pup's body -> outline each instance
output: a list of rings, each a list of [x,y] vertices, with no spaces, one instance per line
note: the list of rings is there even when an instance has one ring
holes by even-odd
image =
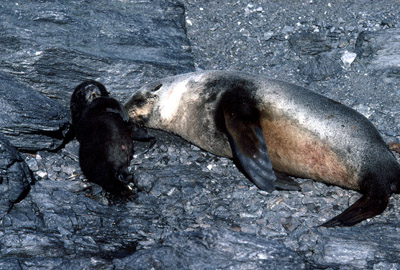
[[[104,86],[95,81],[86,81],[76,87],[71,99],[71,115],[76,137],[80,144],[79,155],[80,164],[82,171],[89,181],[99,184],[105,189],[113,194],[127,196],[131,195],[131,191],[127,185],[134,180],[128,169],[128,167],[133,154],[134,125],[130,122],[124,107],[116,100],[110,97]]]

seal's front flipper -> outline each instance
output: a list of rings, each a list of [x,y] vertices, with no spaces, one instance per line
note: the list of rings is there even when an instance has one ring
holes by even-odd
[[[364,220],[375,216],[382,213],[386,208],[388,204],[389,197],[376,198],[372,198],[366,195],[364,195],[341,214],[328,221],[321,225],[325,227],[346,226],[352,226]]]
[[[227,136],[232,150],[234,162],[243,173],[259,188],[265,191],[272,192],[275,188],[276,177],[272,168],[272,165],[268,156],[267,147],[264,140],[261,129],[259,126],[252,124],[248,124],[237,119],[233,119],[230,115],[225,114],[225,123],[227,132]]]

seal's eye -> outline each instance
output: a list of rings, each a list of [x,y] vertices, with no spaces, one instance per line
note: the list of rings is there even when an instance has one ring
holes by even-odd
[[[152,92],[154,92],[158,90],[162,87],[162,84],[158,84],[160,85],[156,85],[151,91]]]
[[[148,101],[144,98],[137,98],[139,99],[135,99],[134,102],[135,106],[140,107],[144,106],[147,102]]]

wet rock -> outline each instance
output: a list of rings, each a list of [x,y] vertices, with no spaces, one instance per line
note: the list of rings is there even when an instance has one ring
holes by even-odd
[[[111,266],[107,260],[100,258],[96,258],[88,259],[84,258],[78,259],[54,258],[46,258],[38,257],[36,258],[28,259],[22,262],[18,262],[17,260],[10,260],[10,262],[17,263],[17,268],[8,268],[11,269],[28,269],[32,268],[41,269],[55,269],[59,270],[82,269],[97,269],[112,270],[114,266]],[[0,268],[1,269],[7,269],[5,268]]]
[[[132,265],[137,269],[147,269],[151,268],[162,269],[214,269],[212,268],[224,269],[305,269],[305,265],[301,258],[294,252],[286,248],[277,241],[263,239],[254,235],[223,230],[215,228],[211,229],[188,232],[175,233],[166,238],[161,245],[151,249],[141,251],[122,259],[113,260],[117,269],[131,269]]]
[[[396,246],[399,240],[398,229],[390,224],[380,224],[380,226],[361,226],[360,231],[355,231],[348,228],[339,228],[327,230],[321,229],[312,232],[318,240],[314,242],[313,249],[315,253],[311,261],[322,267],[336,267],[343,265],[357,269],[372,269],[376,263],[378,266],[380,262],[398,263],[397,254],[398,250]],[[310,243],[304,245],[309,245]]]
[[[137,183],[138,188],[148,193],[149,193],[154,185],[154,180],[155,180],[153,175],[144,172],[144,173],[139,174],[139,176],[137,177],[135,177],[135,179]]]
[[[309,81],[318,81],[325,80],[332,77],[336,76],[342,69],[338,61],[334,59],[330,56],[325,54],[320,54],[315,57],[311,58],[307,63],[301,64],[299,68],[301,73],[308,78]]]
[[[292,49],[299,55],[316,55],[321,53],[331,51],[332,47],[328,38],[321,33],[301,32],[302,33],[297,33],[289,37],[289,43]]]
[[[376,76],[378,82],[383,82],[379,88],[383,88],[388,85],[392,87],[398,84],[400,77],[400,34],[400,30],[395,28],[391,28],[373,32],[371,31],[364,31],[359,34],[355,46],[355,50],[357,54],[357,58],[359,58],[361,63],[367,67],[367,72],[372,75]]]
[[[184,14],[184,6],[176,0],[148,2],[144,1],[116,1],[111,3],[107,0],[90,2],[74,0],[74,1],[41,2],[33,4],[29,1],[10,2],[6,1],[0,4],[0,69],[7,72],[16,74],[20,80],[48,96],[59,100],[66,105],[75,86],[85,79],[97,79],[103,82],[111,92],[115,92],[120,99],[128,97],[132,90],[153,79],[190,71],[194,69],[189,44],[185,35]]]
[[[294,268],[321,269],[356,269],[360,267],[379,269],[399,267],[397,230],[399,218],[400,198],[397,194],[391,197],[388,209],[380,215],[351,228],[325,229],[318,226],[344,210],[361,195],[357,192],[302,179],[295,179],[303,189],[299,192],[277,191],[267,193],[259,190],[237,170],[232,161],[209,154],[166,132],[154,132],[157,142],[151,149],[145,145],[138,147],[130,167],[141,190],[134,201],[125,202],[111,197],[101,187],[86,181],[79,168],[77,141],[71,141],[59,152],[40,151],[30,155],[22,154],[38,180],[25,199],[13,207],[0,226],[0,269],[111,269],[164,268],[217,269],[221,266],[232,269]],[[353,51],[359,31],[379,32],[389,26],[380,24],[385,17],[393,18],[393,26],[398,25],[397,17],[389,15],[400,8],[400,2],[389,0],[383,3],[374,1],[337,3],[333,1],[259,1],[256,5],[245,1],[215,1],[183,0],[191,47],[171,47],[190,43],[186,39],[182,4],[174,1],[106,1],[97,1],[42,1],[32,8],[30,1],[2,2],[0,12],[5,19],[0,21],[1,68],[9,71],[22,70],[18,78],[43,92],[53,90],[58,100],[69,101],[62,82],[72,89],[73,82],[88,77],[101,79],[113,94],[123,98],[126,91],[133,91],[144,81],[193,69],[184,59],[192,53],[196,67],[208,69],[232,69],[308,85],[313,89],[367,113],[383,133],[396,138],[400,133],[397,83],[387,84],[382,75],[368,68],[369,58],[358,59],[343,71],[319,81],[312,81],[299,70],[299,64],[327,54],[338,62],[345,51]],[[299,32],[316,33],[322,37],[320,48],[299,53],[290,46],[287,38]],[[27,52],[30,45],[36,58],[26,57],[27,66],[17,59],[14,66],[4,58],[8,51],[12,57]],[[49,47],[35,40],[30,33],[41,34],[37,29],[44,26],[43,35]],[[147,58],[138,62],[130,48],[142,52],[150,48]],[[156,52],[175,52],[158,61],[148,61]],[[159,48],[152,32],[168,40]],[[83,40],[79,28],[96,31]],[[17,34],[22,32],[23,37],[35,42],[27,45]],[[133,33],[144,38],[135,41]],[[54,40],[50,38],[47,31],[53,31]],[[8,28],[7,23],[19,27]],[[356,250],[358,245],[367,248]],[[19,15],[22,23],[15,21]],[[127,55],[126,60],[119,52]]]
[[[19,259],[21,264],[32,263],[32,259],[39,256],[48,259],[47,264],[52,265],[57,265],[58,261],[68,255],[76,255],[80,258],[103,258],[114,257],[123,250],[128,250],[128,247],[135,247],[141,236],[131,232],[137,231],[146,232],[147,222],[142,223],[143,215],[148,216],[152,211],[148,209],[141,210],[134,205],[130,205],[128,209],[120,205],[106,205],[87,197],[85,192],[86,184],[78,181],[62,181],[42,180],[33,185],[31,191],[26,198],[14,207],[2,222],[3,229],[0,233],[0,241],[2,257],[15,258],[25,257],[26,261]],[[136,217],[130,217],[127,211],[133,211]],[[36,262],[29,267],[38,267]],[[119,228],[126,230],[124,234]],[[85,261],[86,265],[91,261]]]
[[[70,127],[68,113],[60,104],[49,98],[40,94],[31,88],[23,85],[15,81],[15,77],[0,73],[0,130],[11,142],[16,147],[21,150],[29,151],[48,150],[55,150],[61,146]]]
[[[21,201],[28,193],[30,189],[30,184],[34,184],[34,179],[32,174],[27,165],[22,158],[13,145],[0,133],[0,187],[1,191],[0,202],[0,223],[5,214],[7,214],[15,204]]]
[[[7,91],[2,97],[17,93],[16,89],[31,89],[20,83],[28,84],[48,96],[58,100],[67,107],[73,87],[83,79],[92,78],[102,80],[113,93],[121,99],[143,83],[156,78],[194,70],[185,30],[183,5],[176,1],[144,1],[116,2],[111,4],[107,1],[100,2],[62,1],[56,3],[44,2],[34,5],[27,1],[16,3],[1,3],[0,16],[8,22],[0,24],[0,52],[0,68],[7,73],[14,73],[13,77],[4,75]],[[142,249],[162,237],[166,220],[178,227],[176,210],[166,211],[165,220],[156,213],[164,204],[155,197],[145,193],[152,190],[153,178],[141,177],[147,181],[140,181],[144,190],[136,202],[123,202],[107,195],[99,186],[86,182],[79,169],[77,141],[71,141],[58,153],[40,151],[24,157],[39,180],[24,200],[14,206],[1,222],[0,238],[1,254],[0,269],[79,269],[114,269],[109,260],[133,254],[139,242]],[[67,113],[67,109],[46,97],[41,104],[43,111],[56,118],[57,114],[50,106],[60,108],[64,117]],[[19,148],[31,151],[44,150],[46,145],[52,145],[46,138],[36,139],[35,149],[28,144],[30,138],[25,138],[27,146]],[[44,114],[24,113],[30,117],[37,117],[46,123],[42,124],[47,131],[46,135],[53,135],[52,122]],[[30,102],[19,102],[27,105],[19,110],[24,112],[36,104],[31,100],[38,94],[31,90],[18,96],[31,96]],[[159,194],[176,198],[173,191],[169,192],[158,188]],[[7,207],[1,207],[3,212],[8,210],[8,198],[2,196]],[[146,151],[140,153],[145,160],[147,156]],[[32,121],[26,121],[26,125],[33,126]],[[151,160],[156,160],[159,150]],[[9,121],[15,125],[21,121]],[[154,167],[154,163],[150,163],[145,166]]]
[[[375,42],[375,38],[376,33],[369,32],[365,31],[364,31],[358,34],[355,46],[355,50],[357,54],[358,57],[363,58],[373,56],[378,49],[376,46]]]
[[[400,29],[386,29],[381,31],[373,32],[365,31],[360,33],[358,37],[355,45],[355,49],[358,56],[363,58],[370,57],[370,65],[375,69],[388,69],[398,67],[400,66]]]

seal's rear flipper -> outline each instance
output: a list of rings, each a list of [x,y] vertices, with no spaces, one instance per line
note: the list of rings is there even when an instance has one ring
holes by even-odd
[[[366,195],[364,195],[341,214],[335,217],[321,225],[325,227],[346,226],[352,226],[364,220],[375,216],[382,213],[386,208],[388,204],[389,197],[379,198],[372,198]]]

